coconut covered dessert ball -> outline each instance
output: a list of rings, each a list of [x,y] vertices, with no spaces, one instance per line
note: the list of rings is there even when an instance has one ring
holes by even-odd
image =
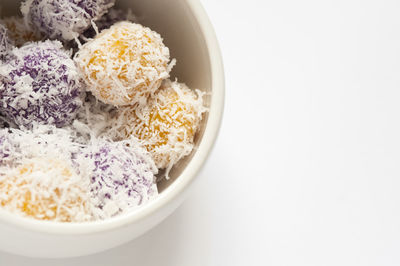
[[[91,161],[93,168],[91,179],[90,191],[92,196],[92,201],[95,208],[93,211],[96,218],[104,219],[132,209],[144,204],[154,197],[158,194],[155,182],[155,176],[157,169],[152,160],[144,149],[139,145],[132,142],[108,142],[97,138],[90,146],[87,153],[84,155],[85,159],[81,159],[80,162]]]
[[[0,24],[0,60],[5,60],[5,59],[9,52],[12,46],[12,43],[9,37],[8,31],[7,29],[4,25]]]
[[[199,128],[200,123],[202,119],[202,115],[206,110],[203,104],[203,93],[189,89],[185,84],[166,80],[154,96],[150,99],[149,104],[140,108],[129,106],[118,109],[116,117],[113,123],[112,129],[109,134],[118,139],[122,139],[134,136],[139,139],[150,153],[158,168],[167,168],[167,174],[171,167],[182,158],[190,153],[193,148],[195,134]]]
[[[31,43],[20,48],[16,48],[12,51],[14,56],[9,60],[8,64],[4,64],[0,66],[0,76],[3,86],[0,86],[0,112],[10,120],[14,121],[17,125],[29,128],[34,124],[44,124],[55,125],[59,127],[63,126],[71,122],[82,105],[82,100],[83,94],[82,83],[76,67],[68,52],[64,50],[60,42],[56,41],[44,41],[46,42]]]
[[[0,206],[8,211],[39,220],[48,220],[60,222],[81,222],[91,220],[91,208],[87,184],[81,178],[67,162],[52,158],[32,158],[26,159],[17,167],[12,169],[8,168],[0,168]]]
[[[61,38],[66,41],[68,41],[78,37],[82,33],[91,25],[91,21],[95,21],[108,11],[108,9],[114,5],[115,0],[42,0],[25,0],[21,6],[21,10],[27,25],[30,25],[40,31],[46,36],[53,39],[56,38]]]
[[[169,50],[163,43],[161,36],[150,29],[134,23],[124,21],[115,24],[110,28],[102,31],[97,37],[83,45],[75,56],[75,61],[79,69],[82,73],[86,82],[88,90],[92,92],[94,96],[105,103],[117,106],[132,105],[138,103],[142,105],[146,103],[148,96],[154,93],[158,88],[163,80],[169,76],[170,69],[169,60],[170,57]]]
[[[1,22],[8,30],[9,35],[11,40],[14,42],[15,46],[20,47],[24,45],[25,43],[30,42],[34,42],[39,41],[43,39],[43,36],[37,31],[32,30],[32,29],[25,24],[23,18],[21,17],[17,17],[13,16],[11,17],[7,17],[0,20],[0,24]]]

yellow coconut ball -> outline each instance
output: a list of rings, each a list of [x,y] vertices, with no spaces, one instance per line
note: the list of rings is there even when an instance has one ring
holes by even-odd
[[[14,42],[15,46],[20,47],[24,45],[25,43],[30,42],[34,42],[42,40],[43,38],[40,33],[34,31],[25,25],[24,21],[22,17],[17,17],[13,16],[11,17],[7,17],[0,20],[0,23],[4,25],[8,30],[8,34],[9,34],[11,40]]]
[[[163,44],[163,40],[159,34],[141,25],[124,21],[115,24],[108,29],[104,30],[92,40],[83,45],[76,55],[74,59],[83,75],[89,91],[102,102],[116,106],[133,105],[137,103],[141,105],[145,104],[148,97],[157,90],[163,80],[169,76],[170,68],[169,62],[170,58],[169,49]]]
[[[158,168],[168,170],[183,157],[187,155],[192,151],[194,142],[194,137],[199,128],[202,116],[206,109],[203,105],[203,93],[189,89],[185,84],[166,80],[161,87],[150,100],[148,105],[140,108],[136,108],[131,106],[118,109],[115,121],[116,125],[114,134],[120,134],[120,138],[128,138],[132,135],[138,138],[150,153]]]
[[[90,220],[90,208],[87,187],[80,177],[67,165],[63,161],[49,158],[34,158],[26,161],[18,167],[10,170],[6,175],[0,176],[0,203],[1,207],[11,212],[18,213],[24,216],[40,220],[45,220],[63,222],[81,222]]]

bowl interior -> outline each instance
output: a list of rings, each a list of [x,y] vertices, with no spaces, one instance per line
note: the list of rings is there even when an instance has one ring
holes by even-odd
[[[205,101],[206,106],[210,107],[212,82],[209,56],[205,40],[202,32],[198,23],[190,11],[186,1],[174,0],[169,1],[163,0],[116,0],[116,7],[126,9],[130,8],[134,14],[138,16],[140,23],[160,33],[171,53],[171,57],[177,59],[177,65],[175,66],[171,75],[171,79],[177,78],[178,81],[186,83],[190,88],[197,88],[206,92]],[[195,139],[195,148],[191,155],[184,158],[174,167],[170,173],[170,179],[161,181],[158,186],[161,193],[178,178],[181,173],[188,165],[201,142],[208,118],[208,114],[206,114],[203,119],[200,129]],[[0,5],[2,17],[20,14],[19,9],[20,1],[14,0],[2,0]]]

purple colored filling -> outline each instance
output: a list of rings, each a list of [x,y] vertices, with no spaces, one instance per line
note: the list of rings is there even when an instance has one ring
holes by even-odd
[[[110,201],[117,201],[124,198],[130,207],[138,206],[149,200],[149,198],[157,194],[157,192],[154,188],[155,180],[154,174],[156,171],[144,154],[140,154],[141,149],[137,149],[126,146],[126,143],[120,142],[108,142],[103,140],[97,145],[92,147],[90,152],[85,157],[92,159],[94,169],[90,188],[93,197],[97,199],[97,207],[101,209]]]
[[[2,78],[4,86],[0,88],[0,112],[6,116],[9,120],[14,121],[17,125],[31,128],[33,123],[54,125],[61,127],[69,123],[74,119],[82,104],[83,91],[82,84],[74,64],[68,53],[62,49],[61,43],[54,41],[47,41],[27,45],[14,51],[14,55],[7,66],[1,66],[1,73],[7,73]]]

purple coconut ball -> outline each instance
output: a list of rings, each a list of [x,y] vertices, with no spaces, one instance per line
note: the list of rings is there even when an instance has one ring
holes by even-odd
[[[12,51],[13,56],[8,63],[0,66],[0,78],[2,82],[2,86],[0,86],[0,111],[8,120],[12,121],[19,126],[30,128],[35,124],[44,125],[53,125],[61,127],[71,122],[75,117],[82,105],[82,101],[84,96],[84,89],[79,74],[75,65],[68,52],[64,50],[61,43],[57,41],[44,41],[46,42],[31,43],[20,48],[14,48]]]
[[[89,152],[85,155],[93,165],[93,174],[91,178],[90,190],[93,198],[93,203],[98,212],[94,214],[102,219],[113,216],[125,211],[139,206],[145,203],[158,194],[157,187],[155,183],[157,170],[154,163],[145,150],[138,145],[132,146],[127,146],[127,142],[108,142],[104,140],[98,140],[89,147]]]
[[[26,22],[50,38],[61,38],[67,41],[71,40],[77,37],[91,26],[91,21],[95,21],[108,11],[108,9],[114,5],[115,0],[25,0],[21,6],[21,11]]]
[[[5,60],[12,46],[12,44],[7,32],[7,28],[1,24],[0,25],[0,60]]]

